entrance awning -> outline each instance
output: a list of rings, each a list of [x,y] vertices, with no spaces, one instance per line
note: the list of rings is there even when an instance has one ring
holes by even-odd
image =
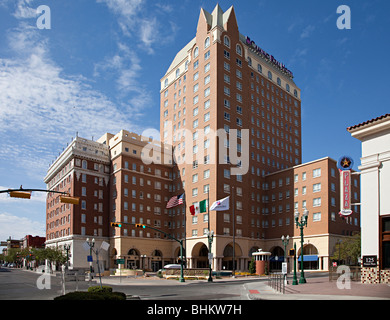
[[[270,259],[271,262],[284,262],[284,256],[271,256]]]
[[[318,255],[304,255],[303,258],[304,263],[306,260],[306,262],[313,261],[318,261]],[[298,260],[300,263],[301,259],[301,256],[299,256]]]

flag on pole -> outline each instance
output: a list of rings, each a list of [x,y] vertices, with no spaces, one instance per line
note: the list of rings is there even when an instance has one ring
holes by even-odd
[[[184,193],[182,194],[177,196],[173,196],[168,202],[166,206],[167,209],[178,206],[178,205],[183,204],[184,197]]]
[[[191,205],[189,209],[190,209],[191,215],[194,215],[192,216],[199,214],[200,212],[199,203],[195,203],[197,204]]]
[[[215,201],[210,208],[211,211],[222,211],[229,210],[229,196],[225,198],[220,200]]]
[[[207,200],[203,200],[189,207],[192,216],[199,214],[199,213],[203,213],[207,212]]]

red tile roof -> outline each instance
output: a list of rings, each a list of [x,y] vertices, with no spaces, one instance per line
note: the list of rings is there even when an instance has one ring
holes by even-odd
[[[376,118],[363,122],[356,125],[351,126],[347,128],[348,131],[368,124],[371,123],[375,122],[379,120],[386,119],[384,118],[390,117],[389,113]]]

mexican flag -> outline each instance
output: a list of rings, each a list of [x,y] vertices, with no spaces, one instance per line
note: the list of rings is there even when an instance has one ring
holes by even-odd
[[[196,215],[200,213],[204,213],[207,212],[207,200],[203,200],[198,203],[196,203],[193,205],[189,207],[191,214],[192,215]]]

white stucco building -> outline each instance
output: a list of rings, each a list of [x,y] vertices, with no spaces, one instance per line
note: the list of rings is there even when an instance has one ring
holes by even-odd
[[[347,128],[351,135],[362,142],[362,151],[361,164],[359,168],[361,171],[361,223],[362,241],[361,245],[362,253],[362,283],[390,283],[390,113],[379,117]]]

